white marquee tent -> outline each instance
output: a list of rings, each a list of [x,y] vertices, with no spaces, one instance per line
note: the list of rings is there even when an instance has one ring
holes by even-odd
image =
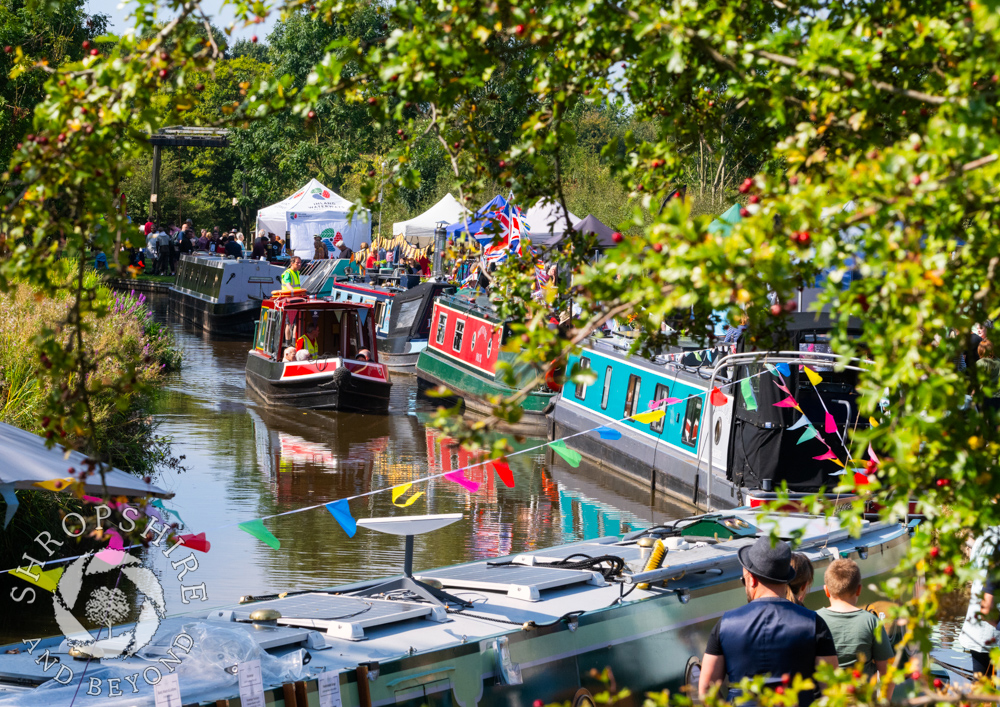
[[[567,228],[566,212],[558,201],[547,198],[542,198],[526,212],[525,218],[529,226],[529,237],[533,242],[537,241],[541,244],[551,241],[560,240]],[[580,219],[569,211],[569,224],[576,224]]]
[[[402,235],[409,244],[421,247],[432,245],[435,228],[439,222],[444,222],[447,226],[461,220],[467,211],[450,192],[444,198],[423,213],[407,221],[394,223],[392,230],[393,235]]]
[[[356,251],[363,242],[370,241],[371,233],[370,212],[366,209],[351,213],[352,203],[321,184],[313,178],[307,185],[282,201],[258,211],[257,220],[258,228],[280,235],[288,233],[291,248],[298,254],[308,258],[312,256],[314,235],[333,237],[336,232],[340,232],[346,245]]]

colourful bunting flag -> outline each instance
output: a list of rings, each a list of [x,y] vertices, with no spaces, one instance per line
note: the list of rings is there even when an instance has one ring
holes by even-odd
[[[711,392],[709,399],[711,404],[714,406],[724,406],[728,401],[728,399],[719,387],[714,387]]]
[[[513,488],[515,486],[515,482],[512,471],[509,465],[506,461],[498,459],[490,463],[492,467],[505,485],[509,488]]]
[[[398,499],[402,496],[412,487],[412,483],[407,483],[393,487],[391,494],[393,504],[398,507],[408,507],[411,505],[424,494],[423,490],[414,494],[405,501],[399,504]]]
[[[815,427],[810,424],[805,429],[797,442],[797,445],[803,443],[812,439],[816,438],[819,434]]]
[[[872,427],[877,427],[879,426],[879,422],[873,417],[869,417],[869,422]]]
[[[671,397],[667,397],[664,401],[664,406],[670,406],[682,402],[682,400],[677,398]]]
[[[570,465],[575,468],[580,466],[582,458],[580,453],[567,447],[563,440],[557,440],[549,444],[550,448],[560,456]]]
[[[853,477],[855,482],[856,486],[866,486],[870,484],[870,481],[867,475],[859,472],[855,472]]]
[[[825,414],[825,432],[828,434],[837,434],[837,426],[832,414],[827,411]]]
[[[823,378],[817,373],[813,370],[805,365],[804,370],[810,382],[814,386],[816,386],[823,382]]]
[[[880,464],[880,461],[876,455],[873,449],[871,444],[869,444],[868,449],[868,453],[870,460],[874,461],[876,464]]]
[[[604,426],[596,428],[596,430],[602,439],[609,440],[619,440],[622,436],[620,431]]]
[[[108,546],[104,549],[96,553],[95,557],[113,567],[118,566],[125,557],[123,538],[113,529],[108,529],[105,534],[110,536]]]
[[[447,473],[443,477],[449,480],[460,485],[471,493],[476,493],[481,483],[465,478],[463,469],[460,469],[453,472]]]
[[[821,455],[812,457],[815,460],[837,460],[836,454],[832,451],[828,451]]]
[[[790,368],[788,363],[779,363],[774,366],[780,374],[786,377],[790,376]]]
[[[653,411],[645,412],[633,415],[631,419],[636,422],[647,424],[661,420],[665,417],[665,411],[661,410],[655,410]]]
[[[845,464],[839,460],[840,459],[835,456],[830,460],[832,461],[843,469],[846,469]]]
[[[6,507],[4,523],[5,530],[16,513],[19,506],[19,502],[16,495],[14,482],[0,484],[0,494],[6,503]]]
[[[210,542],[206,539],[206,534],[204,532],[197,534],[193,534],[179,535],[178,538],[182,540],[185,547],[205,553],[209,552],[211,546]]]
[[[785,395],[791,395],[789,388],[778,381],[774,381],[776,386],[781,390],[787,394]]]
[[[767,363],[762,364],[766,370],[774,376],[778,378],[778,372],[774,365]]]
[[[702,359],[702,352],[697,350],[694,354],[696,360],[700,362]]]
[[[347,501],[343,499],[330,503],[325,506],[345,532],[350,538],[354,537],[357,531],[357,525],[355,520],[352,515]]]
[[[34,568],[30,567],[21,567],[11,573],[15,576],[31,584],[39,587],[53,594],[58,586],[59,581],[65,568],[59,567],[49,570],[42,570],[36,566]],[[33,578],[32,574],[38,574],[38,579]]]
[[[798,405],[796,401],[793,397],[789,396],[783,400],[773,404],[777,407],[783,407],[794,408],[798,409]]]
[[[157,498],[152,500],[149,504],[159,509],[169,516],[174,516],[181,525],[187,527],[186,524],[176,511],[167,507],[163,504],[162,500]]]
[[[262,519],[257,519],[240,523],[239,522],[238,527],[249,534],[268,545],[274,549],[280,549],[280,542],[264,525]]]
[[[803,414],[796,422],[787,429],[791,431],[802,428],[807,425],[811,425],[809,419]]]
[[[746,378],[741,381],[741,391],[747,411],[752,411],[757,410],[758,406],[751,384],[750,379]]]
[[[77,481],[72,476],[60,479],[56,479],[34,482],[34,486],[47,490],[56,492],[65,490]]]

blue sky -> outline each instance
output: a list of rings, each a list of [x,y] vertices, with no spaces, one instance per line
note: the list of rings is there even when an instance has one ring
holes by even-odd
[[[124,3],[119,0],[89,0],[87,6],[90,13],[95,14],[99,13],[109,15],[110,19],[110,30],[115,33],[120,33],[132,25],[126,21],[131,3]],[[203,0],[202,6],[212,18],[215,25],[224,29],[234,22],[234,15],[229,7],[223,8],[222,0]],[[239,27],[235,28],[232,35],[233,39],[248,38],[255,34],[259,37],[260,41],[264,41],[274,26],[277,20],[277,14],[273,14],[265,23],[253,27],[245,28]],[[126,6],[119,9],[120,4]]]

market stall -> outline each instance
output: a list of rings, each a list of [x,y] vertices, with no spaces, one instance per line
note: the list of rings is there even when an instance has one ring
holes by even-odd
[[[313,178],[307,185],[282,201],[259,210],[257,216],[257,228],[280,235],[288,233],[290,246],[294,252],[307,258],[313,256],[313,236],[332,237],[339,232],[347,246],[354,251],[371,238],[371,225],[370,212],[366,209],[356,209],[354,205]]]

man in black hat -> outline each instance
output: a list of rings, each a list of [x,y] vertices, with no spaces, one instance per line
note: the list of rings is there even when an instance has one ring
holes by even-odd
[[[781,540],[772,546],[769,537],[760,537],[753,545],[740,548],[738,553],[748,604],[724,613],[712,632],[703,658],[699,682],[699,693],[703,699],[710,688],[726,678],[730,684],[729,701],[741,696],[741,691],[735,687],[744,677],[767,676],[766,684],[773,688],[789,682],[797,674],[805,678],[811,677],[820,662],[825,662],[836,668],[839,662],[832,635],[822,618],[814,612],[788,600],[788,584],[796,575],[791,563],[791,547]],[[812,690],[799,693],[799,705],[808,705],[816,696]]]

